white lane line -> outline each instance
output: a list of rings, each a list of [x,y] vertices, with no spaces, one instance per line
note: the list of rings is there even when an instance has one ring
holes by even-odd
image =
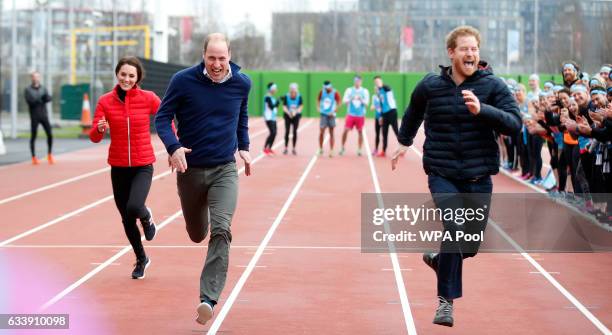
[[[68,294],[90,279],[98,273],[110,265],[114,263],[122,256],[128,252],[132,249],[131,244],[127,246],[123,247],[123,249],[99,265],[91,271],[69,286],[41,306],[40,311],[44,311],[45,310],[56,303]],[[158,225],[156,228],[160,230],[164,227],[182,214],[182,211],[178,211]],[[140,238],[144,241],[144,236]]]
[[[597,318],[576,298],[566,289],[548,272],[535,260],[499,226],[494,221],[489,218],[489,223],[518,251],[519,251],[522,256],[541,274],[560,292],[596,327],[604,334],[612,334],[608,328]]]
[[[417,333],[415,324],[405,286],[399,263],[399,261],[395,246],[393,242],[389,241],[388,244],[389,254],[399,295],[407,331],[411,335],[416,335]],[[377,174],[371,154],[370,148],[366,132],[362,130],[364,141],[366,148],[366,153],[375,190],[377,197],[379,208],[385,208],[381,193],[382,193]],[[386,233],[390,233],[390,228],[386,219],[383,225]]]
[[[57,182],[22,193],[0,200],[0,205],[1,205],[26,197],[38,193],[61,186],[81,180],[105,172],[110,171],[110,167],[106,167],[87,173],[83,174],[67,179]],[[156,156],[167,151],[165,150],[161,150],[154,153]]]
[[[44,249],[54,249],[75,248],[75,249],[82,248],[86,249],[95,248],[102,248],[106,249],[121,248],[125,245],[28,245],[16,245],[10,244],[3,246],[3,248],[22,249],[20,248],[27,249],[39,249],[37,248]]]
[[[122,246],[121,250],[81,278],[72,284],[41,306],[40,310],[43,311],[56,303],[64,297],[101,271],[117,260],[122,256],[132,249],[131,244],[126,246]],[[159,224],[158,229],[162,229],[166,225],[174,220],[182,214],[181,209]],[[261,154],[252,160],[252,165],[263,158],[265,154]],[[238,170],[238,175],[242,174],[246,168],[243,167]],[[305,124],[304,128],[311,124],[312,121]],[[276,145],[280,145],[282,144],[279,140]],[[144,241],[144,236],[140,238]],[[301,126],[298,130],[300,131]]]
[[[112,194],[103,198],[93,202],[87,205],[70,212],[50,221],[28,230],[27,231],[0,242],[0,248],[21,239],[31,235],[42,230],[52,226],[65,220],[75,216],[90,209],[98,206],[114,198]],[[153,177],[153,181],[164,177],[171,174],[170,169],[164,172]]]
[[[110,195],[75,210],[50,221],[40,225],[6,240],[0,242],[0,248],[28,236],[54,225],[65,220],[81,213],[85,211],[98,206],[103,203],[113,199],[113,195]],[[171,169],[164,172],[153,177],[152,181],[162,178],[171,174]],[[268,130],[264,130],[255,134],[253,138],[262,134]],[[263,159],[263,154],[253,160],[253,164],[257,160]],[[311,120],[305,124],[304,128],[311,124],[313,120]],[[277,146],[282,145],[279,140],[276,145]]]
[[[246,268],[249,266],[247,265],[236,265],[236,267],[241,268]],[[263,265],[256,265],[255,268],[267,268],[267,266]]]
[[[226,301],[223,305],[218,315],[210,327],[207,333],[209,335],[216,334],[232,306],[262,255],[268,244],[294,199],[298,193],[317,160],[318,156],[314,154],[309,163],[278,214],[275,220],[258,247],[255,254],[251,259],[247,267],[230,293],[230,294]]]
[[[62,216],[33,228],[26,231],[22,233],[0,242],[0,247],[3,247],[9,244],[52,226],[62,221],[79,214],[87,210],[95,207],[114,198],[110,195],[89,204]]]
[[[413,146],[410,146],[410,149],[420,157],[418,158],[423,158],[423,154],[417,149]]]
[[[74,177],[61,181],[37,188],[33,190],[21,193],[4,199],[0,200],[0,205],[35,194],[41,192],[60,186],[74,182],[92,176],[111,170],[109,166],[104,168],[100,169]]]
[[[0,205],[32,195],[38,193],[54,188],[74,182],[96,175],[102,173],[109,171],[111,167],[106,167],[87,173],[83,174],[64,180],[57,182],[25,192],[0,200]],[[267,132],[267,129],[263,129],[250,136],[250,139],[255,138]],[[167,151],[163,149],[153,153],[156,157]]]
[[[24,249],[32,248],[47,249],[76,249],[80,248],[85,249],[97,248],[102,249],[120,249],[124,247],[124,245],[8,245],[3,248]],[[360,251],[362,247],[354,246],[268,246],[263,254],[273,254],[274,249],[284,249],[288,250],[292,249],[299,250],[335,250]],[[195,245],[148,245],[147,248],[171,249],[176,248],[176,249],[191,248],[198,249],[207,248],[207,246]],[[256,249],[259,245],[232,245],[231,249]],[[255,251],[249,251],[244,254],[255,254]],[[380,255],[386,257],[388,255]]]
[[[251,139],[255,138],[257,137],[268,132],[269,130],[266,128],[263,129],[255,133],[251,136],[248,137]]]
[[[547,272],[550,274],[554,274],[559,275],[560,273],[561,272],[549,271]],[[531,271],[528,273],[533,274],[542,274],[538,271]]]
[[[524,258],[541,274],[587,318],[594,325],[604,334],[612,334],[608,328],[598,319],[577,299],[566,289],[548,272],[528,253],[501,228],[493,220],[489,219],[489,222],[499,234],[517,250],[523,258]],[[418,151],[412,145],[413,151]],[[422,153],[419,152],[421,157]]]

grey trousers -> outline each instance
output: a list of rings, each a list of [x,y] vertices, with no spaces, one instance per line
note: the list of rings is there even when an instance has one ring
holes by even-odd
[[[235,161],[212,168],[197,168],[189,167],[186,172],[177,174],[177,186],[184,218],[186,222],[186,229],[192,241],[198,243],[204,240],[210,227],[210,237],[206,259],[200,278],[200,297],[202,301],[207,300],[216,303],[225,285],[228,269],[230,244],[232,239],[231,232],[231,221],[236,208],[238,191],[238,176]]]

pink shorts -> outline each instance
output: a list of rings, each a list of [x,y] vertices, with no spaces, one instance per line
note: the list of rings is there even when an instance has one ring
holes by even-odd
[[[358,131],[361,131],[364,125],[365,121],[365,117],[358,117],[350,115],[346,116],[345,124],[345,128],[347,129],[351,129],[354,127],[356,127]]]

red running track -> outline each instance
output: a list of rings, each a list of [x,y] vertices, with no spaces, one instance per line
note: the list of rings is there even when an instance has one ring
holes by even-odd
[[[0,232],[0,284],[6,293],[0,300],[0,313],[70,313],[69,331],[12,331],[16,334],[189,334],[198,333],[261,334],[447,334],[610,334],[612,285],[612,259],[608,253],[576,254],[481,254],[464,264],[464,297],[456,302],[455,327],[445,328],[431,324],[436,305],[434,273],[422,263],[420,254],[360,253],[360,195],[367,192],[428,192],[419,154],[423,139],[422,132],[397,171],[390,171],[390,160],[355,155],[356,133],[350,133],[345,157],[316,157],[318,120],[303,119],[298,144],[299,155],[264,157],[259,154],[267,133],[262,119],[251,119],[252,155],[257,158],[251,178],[240,175],[239,206],[233,222],[233,239],[228,280],[213,320],[204,328],[193,321],[198,298],[199,277],[207,245],[191,243],[187,237],[176,192],[175,177],[169,173],[162,145],[155,138],[155,147],[159,152],[154,181],[148,200],[162,229],[154,241],[144,243],[152,262],[145,280],[130,280],[133,257],[111,197],[110,180],[105,161],[107,144],[58,156],[55,166],[18,164],[1,170],[0,209],[3,220]],[[494,176],[494,193],[534,192],[506,176]],[[373,124],[368,121],[365,132],[371,146],[373,139]],[[282,129],[277,138],[278,152],[282,151]],[[501,239],[499,231],[489,228],[487,233]],[[337,147],[341,133],[341,126],[336,131]]]

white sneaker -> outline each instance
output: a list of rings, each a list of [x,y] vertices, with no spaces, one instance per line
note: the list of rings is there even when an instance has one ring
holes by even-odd
[[[202,325],[204,325],[212,318],[213,314],[213,309],[211,305],[205,302],[203,302],[198,305],[197,310],[198,317],[196,318],[196,322]]]

